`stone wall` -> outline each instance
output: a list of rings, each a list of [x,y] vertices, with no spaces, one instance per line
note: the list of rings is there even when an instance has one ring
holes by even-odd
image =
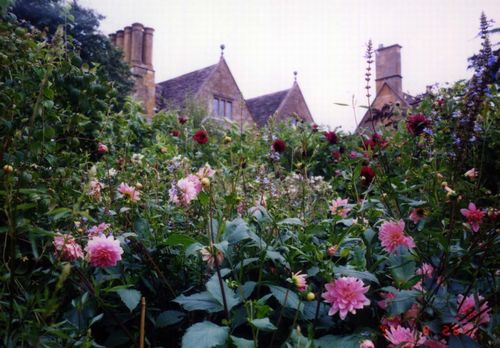
[[[201,103],[206,106],[209,113],[211,116],[213,113],[213,99],[215,95],[232,101],[232,120],[241,126],[254,123],[253,119],[246,105],[244,98],[235,81],[224,59],[222,57],[217,67],[196,95],[196,99]]]
[[[277,109],[277,120],[282,121],[289,117],[293,114],[296,114],[304,120],[304,121],[312,123],[313,120],[302,93],[297,83],[294,83],[288,94],[283,101],[281,106]]]

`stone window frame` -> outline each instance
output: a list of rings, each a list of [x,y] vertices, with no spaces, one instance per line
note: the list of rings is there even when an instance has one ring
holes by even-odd
[[[212,100],[212,106],[214,105],[215,100],[217,100],[217,109],[214,108],[216,107],[212,107],[212,112],[216,117],[223,117],[232,118],[233,112],[234,110],[233,105],[234,99],[215,94],[214,93]],[[221,115],[220,110],[220,106],[222,101],[224,110]],[[226,105],[230,105],[230,108],[227,108]]]

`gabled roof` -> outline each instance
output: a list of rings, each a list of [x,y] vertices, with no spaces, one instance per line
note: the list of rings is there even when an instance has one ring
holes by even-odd
[[[156,87],[156,95],[157,105],[159,109],[163,109],[166,107],[182,108],[189,97],[194,97],[211,74],[219,64],[215,64],[210,66],[197,70],[157,84]]]
[[[399,101],[403,103],[403,108],[407,108],[412,104],[416,103],[413,97],[408,94],[404,93],[401,97],[388,83],[384,82],[379,92],[375,97],[371,104],[373,119],[376,123],[376,119],[381,117],[383,113],[387,119],[391,117],[391,115],[387,114],[387,109],[386,112],[382,112],[382,110],[377,110],[373,107],[376,103],[381,91],[385,88],[388,88],[392,93]],[[371,126],[370,110],[367,110],[364,116],[358,126],[356,132],[364,128],[369,128],[370,124]],[[381,108],[384,109],[384,107]],[[389,109],[392,110],[392,108]]]
[[[280,91],[260,96],[250,99],[246,100],[246,104],[254,118],[255,121],[259,127],[265,125],[269,117],[273,115],[278,109],[287,95],[290,89]]]

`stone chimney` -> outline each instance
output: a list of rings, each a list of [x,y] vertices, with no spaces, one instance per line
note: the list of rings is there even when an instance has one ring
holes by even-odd
[[[130,26],[125,27],[123,30],[119,30],[115,33],[109,35],[111,42],[123,51],[123,59],[130,65],[132,73],[135,79],[134,98],[143,103],[145,113],[146,113],[150,119],[154,115],[156,86],[155,85],[155,74],[152,61],[153,45],[153,35],[154,29],[146,27],[139,23],[135,23]]]
[[[380,46],[375,52],[376,78],[376,93],[378,95],[384,83],[387,83],[399,96],[403,96],[402,87],[401,62],[401,47],[398,43],[387,47]]]

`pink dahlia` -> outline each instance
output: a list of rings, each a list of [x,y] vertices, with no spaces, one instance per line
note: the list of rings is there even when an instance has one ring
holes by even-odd
[[[414,224],[416,224],[425,217],[425,213],[423,208],[413,208],[410,213],[409,218]]]
[[[424,343],[425,339],[418,331],[414,331],[408,328],[405,328],[399,325],[395,326],[391,326],[384,334],[385,338],[392,344],[390,347],[408,348],[413,348]]]
[[[216,256],[212,251],[213,249],[209,247],[203,247],[200,251],[202,258],[203,261],[206,262],[209,267],[209,268],[213,269],[217,261],[217,265],[221,265],[224,259],[224,255],[223,255],[222,251],[218,250],[214,248],[216,251]]]
[[[464,176],[472,180],[473,180],[478,177],[479,173],[477,169],[473,168],[464,173]]]
[[[322,295],[326,302],[331,304],[331,307],[327,315],[334,315],[339,312],[340,317],[343,321],[349,312],[356,315],[356,309],[361,309],[365,306],[370,304],[370,300],[364,295],[369,289],[369,286],[364,287],[362,281],[353,277],[342,277],[325,284],[326,291]]]
[[[335,215],[344,218],[347,216],[351,209],[347,207],[348,203],[348,199],[344,199],[338,198],[335,200],[333,200],[329,208],[333,215]]]
[[[196,175],[197,175],[200,180],[204,178],[207,178],[212,177],[215,173],[215,172],[207,162],[204,166],[199,169]]]
[[[74,261],[79,258],[83,258],[83,254],[81,246],[77,243],[73,236],[68,234],[65,235],[58,233],[55,234],[53,244],[56,250],[56,252],[63,260],[68,261]]]
[[[360,348],[375,348],[375,347],[374,343],[370,340],[366,340],[362,341],[359,347]]]
[[[85,250],[86,250],[87,254],[87,258],[92,266],[97,267],[108,267],[115,266],[117,262],[121,260],[121,255],[123,254],[123,250],[120,245],[120,242],[111,235],[107,237],[103,236],[96,236],[90,239]]]
[[[136,202],[140,200],[140,193],[136,188],[132,187],[127,184],[122,182],[119,186],[118,188],[118,192],[124,197],[128,199],[128,200],[132,202]]]
[[[292,274],[290,281],[294,284],[299,292],[304,292],[307,287],[307,280],[306,282],[307,275],[301,273],[301,271],[297,272]]]
[[[90,238],[91,237],[92,237],[104,234],[104,232],[112,225],[105,223],[100,223],[99,225],[95,225],[90,228],[87,232]]]
[[[477,209],[476,205],[474,203],[470,202],[468,208],[469,209],[461,209],[460,211],[463,216],[467,218],[467,222],[471,227],[473,231],[474,232],[478,232],[483,218],[486,214],[484,211]]]
[[[405,224],[403,220],[397,221],[386,221],[380,226],[379,231],[379,238],[383,247],[387,252],[392,253],[396,250],[397,247],[402,246],[411,249],[416,246],[412,237],[408,236],[404,233]]]
[[[202,189],[202,185],[200,179],[195,175],[192,174],[178,181],[169,191],[170,201],[178,205],[189,205],[190,202],[195,199]]]
[[[427,263],[423,263],[422,266],[417,269],[416,272],[417,275],[428,276],[426,277],[432,278],[434,270],[433,266]]]
[[[88,195],[93,197],[94,199],[99,200],[101,199],[101,192],[102,190],[104,185],[97,180],[95,179],[94,179],[90,181]]]
[[[476,303],[475,296],[471,295],[464,297],[461,293],[457,297],[458,312],[456,319],[460,324],[462,333],[474,338],[478,328],[480,325],[487,324],[490,320],[490,314],[491,309],[488,305],[487,301],[483,302],[484,298],[482,296],[478,296],[479,303]]]

